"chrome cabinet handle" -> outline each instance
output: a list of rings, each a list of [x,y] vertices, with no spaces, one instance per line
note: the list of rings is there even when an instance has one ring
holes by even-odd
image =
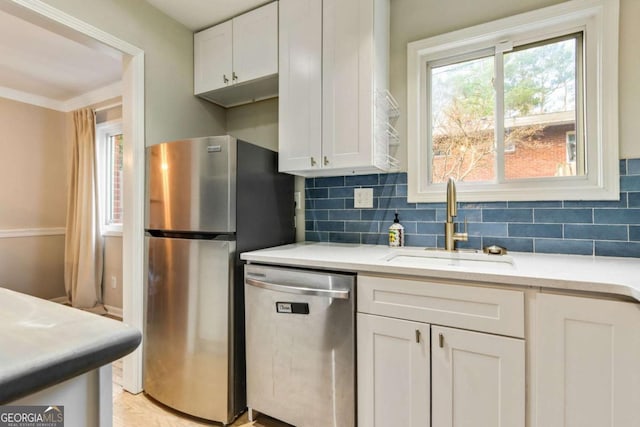
[[[439,347],[442,348],[444,347],[444,336],[441,332],[439,335]]]
[[[262,281],[250,278],[245,278],[245,283],[252,286],[274,291],[293,294],[326,297],[337,299],[349,299],[350,295],[350,291],[345,289],[322,289],[297,286],[284,285]]]
[[[416,343],[420,343],[421,335],[420,330],[416,329],[415,332],[415,337]]]

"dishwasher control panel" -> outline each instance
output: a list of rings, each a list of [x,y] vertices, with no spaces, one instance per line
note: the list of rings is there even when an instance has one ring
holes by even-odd
[[[278,313],[295,314],[309,314],[309,303],[287,302],[276,302],[276,310]]]

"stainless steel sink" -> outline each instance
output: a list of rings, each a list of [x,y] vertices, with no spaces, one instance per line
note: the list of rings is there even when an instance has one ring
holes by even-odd
[[[509,269],[514,268],[514,262],[512,257],[508,255],[492,255],[477,251],[458,251],[452,252],[441,250],[407,249],[400,249],[382,259],[389,265],[412,267],[447,266],[465,268],[492,268]]]

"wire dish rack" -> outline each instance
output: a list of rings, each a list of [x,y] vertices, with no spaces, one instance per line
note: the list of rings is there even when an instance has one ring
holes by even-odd
[[[374,130],[374,158],[376,166],[381,169],[387,171],[397,171],[399,168],[399,162],[392,154],[390,148],[399,146],[400,139],[399,134],[395,126],[400,115],[400,111],[398,103],[388,90],[380,90],[376,92],[376,103],[375,107],[376,113],[376,124]]]

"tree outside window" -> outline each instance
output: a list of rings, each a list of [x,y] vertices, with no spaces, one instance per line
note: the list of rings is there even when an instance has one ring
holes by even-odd
[[[427,64],[430,68],[431,183],[441,183],[453,176],[457,181],[476,182],[583,175],[584,171],[581,140],[572,139],[578,162],[567,161],[567,132],[576,133],[580,94],[579,76],[582,40],[581,33],[564,37],[522,46],[500,54],[479,54],[475,57],[441,64]],[[498,146],[502,148],[502,156],[497,156]]]

